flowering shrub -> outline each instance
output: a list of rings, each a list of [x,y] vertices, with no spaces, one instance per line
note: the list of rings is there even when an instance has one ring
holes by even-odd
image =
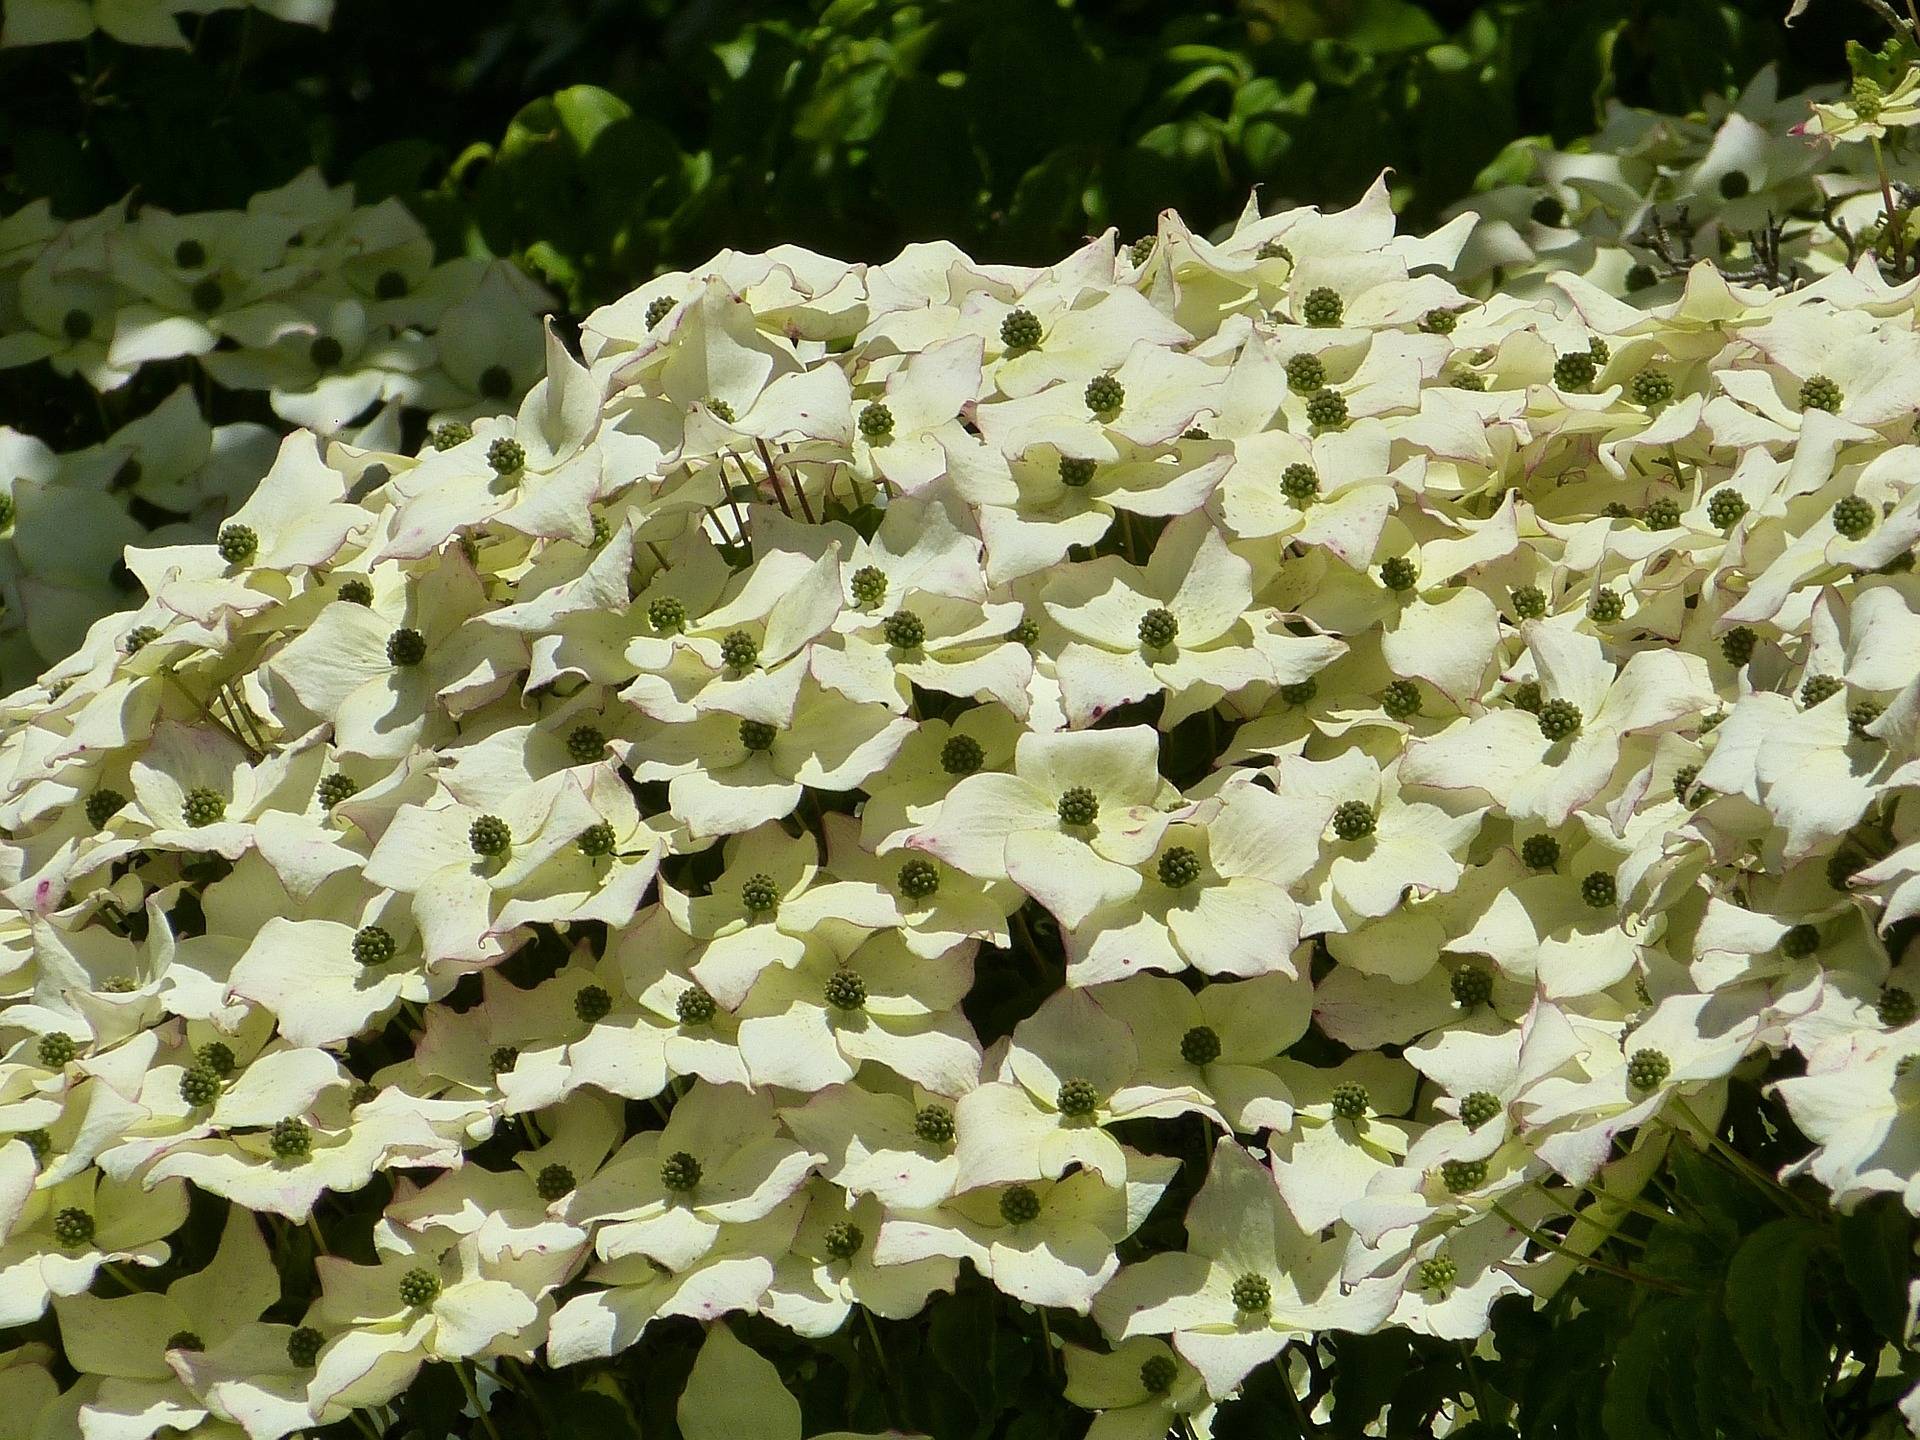
[[[662,276],[586,319],[578,358],[555,336],[519,413],[445,420],[415,456],[368,436],[291,435],[214,540],[127,551],[147,600],[5,702],[0,1323],[21,1328],[1,1381],[41,1433],[278,1437],[318,1426],[545,1425],[557,1374],[658,1345],[643,1386],[600,1388],[572,1424],[797,1438],[824,1412],[957,1434],[1038,1392],[1095,1413],[1099,1436],[1318,1432],[1499,1433],[1628,1435],[1817,1428],[1838,1385],[1852,1434],[1887,1425],[1904,1388],[1916,1135],[1913,786],[1919,626],[1914,279],[1862,258],[1797,289],[1739,282],[1698,261],[1670,301],[1633,307],[1571,273],[1538,298],[1470,296],[1448,275],[1473,222],[1403,236],[1380,184],[1349,211],[1247,212],[1213,240],[1168,213],[1143,244],[1102,236],[1046,270],[981,264],[939,242],[866,266],[787,249]],[[924,1312],[938,1369],[895,1359]]]
[[[263,395],[273,417],[329,434],[349,429],[363,443],[398,445],[405,409],[455,420],[493,411],[523,395],[543,366],[538,322],[545,294],[510,264],[463,258],[436,264],[428,234],[398,202],[356,206],[351,186],[329,187],[311,170],[286,187],[257,196],[246,210],[179,215],[121,204],[85,220],[57,223],[45,202],[24,207],[0,224],[0,368],[43,364],[100,392],[102,414],[126,417],[97,443],[62,455],[21,431],[0,427],[0,668],[16,678],[73,649],[100,614],[128,603],[138,585],[117,561],[126,544],[208,539],[219,519],[239,507],[270,462],[277,436],[258,422],[210,424],[202,409],[210,388]],[[148,410],[125,396],[141,370],[173,373],[178,388]]]

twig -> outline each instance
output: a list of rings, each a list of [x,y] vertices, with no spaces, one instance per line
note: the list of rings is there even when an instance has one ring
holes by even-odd
[[[501,1440],[499,1432],[486,1408],[480,1402],[470,1368],[465,1362],[456,1362],[455,1368],[467,1397],[474,1409],[480,1424],[491,1440]]]
[[[1519,1233],[1548,1250],[1572,1261],[1578,1266],[1591,1268],[1640,1285],[1674,1294],[1690,1294],[1695,1293],[1666,1281],[1572,1251],[1551,1235],[1527,1226],[1497,1201],[1492,1203],[1491,1210]]]

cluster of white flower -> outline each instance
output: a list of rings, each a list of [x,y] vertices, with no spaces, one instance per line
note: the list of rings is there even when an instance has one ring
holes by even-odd
[[[147,206],[132,215],[124,202],[90,218],[62,224],[41,200],[0,221],[0,370],[42,362],[113,397],[144,367],[175,362],[227,390],[264,392],[276,416],[326,435],[356,423],[361,444],[398,445],[402,408],[424,409],[442,418],[468,418],[516,403],[545,368],[539,316],[551,299],[512,264],[469,257],[435,264],[431,239],[398,201],[357,206],[351,186],[330,187],[310,170],[282,188],[255,196],[246,210],[176,215]],[[61,456],[31,436],[0,427],[0,666],[13,680],[72,650],[98,616],[128,603],[126,575],[115,567],[124,546],[145,539],[155,518],[163,528],[146,543],[204,537],[244,499],[270,460],[275,436],[261,425],[209,425],[189,383],[87,450]]]
[[[98,31],[125,45],[186,49],[191,41],[181,26],[182,16],[202,17],[218,11],[251,8],[288,23],[324,29],[330,24],[335,0],[4,0],[0,31],[0,48],[84,40]]]
[[[1047,270],[981,265],[944,243],[864,266],[785,249],[662,277],[587,320],[579,359],[556,339],[518,416],[445,425],[419,457],[295,433],[215,543],[129,551],[149,599],[6,704],[1,756],[0,1326],[53,1311],[78,1382],[60,1395],[30,1352],[0,1377],[97,1438],[233,1425],[262,1440],[391,1399],[426,1362],[498,1356],[561,1366],[619,1352],[659,1317],[759,1313],[807,1337],[835,1332],[855,1307],[906,1318],[970,1266],[1019,1302],[1092,1316],[1112,1349],[1068,1351],[1069,1394],[1112,1436],[1193,1424],[1299,1335],[1394,1326],[1471,1341],[1501,1295],[1551,1293],[1624,1212],[1670,1146],[1711,1135],[1732,1078],[1792,1050],[1805,1070],[1776,1091],[1815,1146],[1805,1166],[1843,1204],[1889,1189],[1919,1210],[1915,986],[1881,936],[1920,910],[1920,849],[1899,809],[1920,776],[1918,279],[1889,285],[1869,260],[1792,291],[1738,285],[1703,261],[1671,303],[1637,309],[1570,275],[1547,300],[1471,299],[1446,274],[1472,222],[1405,237],[1379,185],[1348,212],[1247,213],[1213,242],[1166,214],[1149,243],[1100,238]],[[382,1176],[373,1265],[321,1255],[316,1304],[294,1324],[260,1319],[281,1293],[264,1241]],[[151,1291],[91,1295],[97,1272],[163,1265],[193,1189],[230,1203],[218,1258]],[[694,1377],[734,1415],[797,1437],[798,1420],[722,1325]],[[1184,1206],[1184,1245],[1121,1262],[1122,1245],[1160,1204]],[[979,1004],[987,966],[1043,996],[1017,1017]]]
[[[1815,278],[1850,268],[1871,248],[1893,256],[1880,174],[1871,149],[1810,144],[1807,139],[1876,140],[1920,122],[1920,69],[1890,88],[1862,75],[1844,101],[1834,86],[1780,98],[1776,72],[1769,66],[1732,103],[1711,96],[1702,112],[1678,117],[1611,102],[1603,128],[1563,152],[1536,140],[1517,142],[1505,168],[1524,162],[1527,177],[1474,194],[1448,213],[1473,215],[1476,223],[1455,267],[1456,279],[1481,294],[1495,288],[1531,299],[1547,291],[1552,274],[1574,273],[1611,293],[1664,302],[1679,292],[1696,257],[1713,259],[1755,281],[1777,276]],[[1907,215],[1906,250],[1920,242]]]

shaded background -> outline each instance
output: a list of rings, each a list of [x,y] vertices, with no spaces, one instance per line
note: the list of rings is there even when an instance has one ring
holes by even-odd
[[[204,17],[191,54],[124,47],[108,41],[0,52],[0,209],[45,194],[68,217],[97,209],[125,193],[176,211],[238,205],[313,163],[372,199],[398,194],[428,220],[443,251],[515,255],[552,283],[575,313],[727,246],[750,250],[788,241],[853,259],[887,259],[907,241],[945,236],[982,259],[1045,263],[1112,223],[1131,237],[1171,204],[1202,229],[1232,217],[1256,184],[1269,199],[1345,204],[1388,162],[1407,221],[1425,225],[1516,137],[1542,134],[1564,143],[1591,131],[1606,100],[1686,112],[1712,92],[1732,94],[1763,64],[1780,63],[1784,90],[1845,77],[1844,38],[1881,38],[1864,6],[1823,0],[1790,32],[1783,0],[1257,0],[1215,5],[1059,0],[492,0],[342,0],[329,33],[283,25],[249,9]]]

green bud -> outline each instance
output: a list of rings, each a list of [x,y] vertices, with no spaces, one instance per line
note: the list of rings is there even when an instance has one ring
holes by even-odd
[[[860,434],[870,441],[880,440],[892,435],[894,428],[894,419],[888,406],[880,401],[866,404],[859,415],[857,424]]]
[[[1592,384],[1597,372],[1593,357],[1588,351],[1577,351],[1560,355],[1553,366],[1553,382],[1559,389],[1577,391],[1584,390]]]
[[[757,917],[772,913],[778,907],[779,891],[773,879],[764,873],[755,873],[743,882],[741,889],[741,903],[748,915]]]
[[[1423,698],[1415,681],[1402,679],[1390,683],[1382,692],[1380,699],[1382,709],[1389,718],[1398,721],[1404,721],[1420,713]]]
[[[1099,814],[1099,803],[1097,795],[1087,786],[1071,787],[1060,795],[1057,804],[1058,818],[1063,825],[1081,827],[1092,825]]]
[[[1031,1187],[1021,1184],[1009,1187],[1000,1197],[999,1208],[1003,1220],[1010,1225],[1028,1224],[1040,1215],[1041,1203],[1037,1194]]]
[[[402,1304],[411,1308],[419,1308],[431,1304],[441,1292],[441,1282],[437,1274],[423,1267],[413,1267],[402,1276],[398,1288],[398,1295]]]
[[[869,565],[857,570],[851,578],[850,585],[853,598],[857,605],[865,609],[877,608],[884,600],[888,591],[888,579],[885,573],[876,567]]]
[[[1340,840],[1351,842],[1366,838],[1374,833],[1377,821],[1372,807],[1357,799],[1341,802],[1335,809],[1332,816],[1332,828]]]
[[[312,1148],[312,1132],[307,1123],[299,1117],[290,1116],[277,1121],[271,1129],[269,1140],[270,1149],[276,1158],[284,1161],[303,1160],[310,1156]]]
[[[471,427],[458,421],[442,423],[430,433],[430,442],[435,451],[442,452],[455,448],[471,439],[473,435]]]
[[[1649,368],[1637,372],[1628,385],[1629,395],[1634,403],[1650,409],[1659,407],[1671,401],[1674,393],[1674,385],[1670,377],[1659,371]]]
[[[1312,466],[1304,463],[1295,463],[1287,466],[1282,475],[1281,488],[1283,493],[1297,507],[1303,507],[1318,495],[1320,487],[1319,477]]]
[[[614,853],[618,843],[617,835],[612,824],[603,821],[588,826],[578,836],[576,842],[583,854],[590,858],[604,858]]]
[[[355,960],[365,968],[390,962],[397,952],[397,944],[390,932],[378,924],[368,924],[357,929],[352,941],[352,952]]]
[[[1042,326],[1037,317],[1027,309],[1015,308],[1004,317],[1000,327],[1000,334],[1003,344],[1010,350],[1027,350],[1039,345],[1042,338]]]
[[[491,1074],[495,1077],[511,1072],[517,1065],[519,1051],[517,1047],[509,1045],[502,1045],[495,1048],[489,1055],[489,1066]]]
[[[95,830],[103,828],[111,818],[127,805],[128,797],[112,788],[102,787],[93,792],[86,801],[85,812],[88,823]]]
[[[1888,1028],[1900,1028],[1913,1020],[1917,1012],[1915,996],[1900,986],[1887,985],[1882,988],[1876,1006],[1879,1021]]]
[[[1189,847],[1175,846],[1163,852],[1158,861],[1157,872],[1160,883],[1171,889],[1182,889],[1196,882],[1200,877],[1202,866],[1197,854]]]
[[[943,771],[950,776],[965,776],[976,772],[983,766],[985,758],[983,747],[970,736],[957,734],[949,737],[942,747],[940,761]]]
[[[495,364],[484,369],[478,378],[478,389],[480,394],[486,398],[498,400],[505,399],[512,393],[514,386],[512,375],[504,365]]]
[[[1843,403],[1842,392],[1834,381],[1823,375],[1815,375],[1803,382],[1798,396],[1802,410],[1817,409],[1837,414]]]
[[[40,1064],[46,1069],[60,1070],[75,1057],[79,1050],[79,1042],[64,1032],[52,1031],[42,1035],[37,1046],[37,1056]]]
[[[865,1237],[861,1229],[850,1222],[845,1220],[836,1222],[828,1228],[823,1237],[823,1247],[831,1258],[843,1261],[851,1259],[863,1246]]]
[[[200,828],[217,822],[224,818],[227,803],[226,798],[209,787],[200,786],[188,791],[184,799],[183,814],[186,824],[194,828]]]
[[[1818,927],[1812,924],[1802,923],[1789,928],[1781,938],[1780,947],[1782,954],[1791,959],[1803,959],[1811,957],[1819,949],[1820,937]]]
[[[824,997],[827,1003],[836,1009],[845,1012],[854,1012],[864,1009],[868,996],[867,989],[861,976],[856,972],[843,966],[828,978],[824,987]]]
[[[1812,708],[1843,692],[1846,684],[1839,677],[1828,674],[1814,674],[1806,677],[1799,691],[1800,703],[1807,708]]]
[[[1517,588],[1511,592],[1511,604],[1516,617],[1521,620],[1538,619],[1546,614],[1548,602],[1547,596],[1539,586],[1526,585]]]
[[[518,441],[501,436],[490,443],[487,453],[487,463],[499,475],[504,476],[516,473],[524,469],[527,457],[524,448]]]
[[[576,1179],[573,1172],[568,1166],[557,1162],[544,1165],[535,1177],[535,1189],[539,1197],[550,1204],[563,1198],[576,1188]]]
[[[184,1103],[195,1108],[211,1105],[218,1097],[221,1087],[220,1078],[211,1070],[195,1064],[183,1070],[179,1084],[179,1093]]]
[[[231,1077],[237,1069],[237,1058],[231,1048],[223,1042],[214,1041],[196,1051],[195,1063],[208,1069],[223,1079]]]
[[[1464,1009],[1472,1009],[1491,1001],[1494,986],[1492,974],[1485,969],[1475,964],[1463,964],[1452,972],[1450,979],[1450,987],[1453,998]]]
[[[1269,1281],[1263,1276],[1251,1273],[1243,1275],[1234,1281],[1230,1291],[1232,1302],[1238,1312],[1252,1314],[1263,1313],[1269,1310],[1271,1303],[1271,1290]]]
[[[1558,840],[1549,835],[1540,834],[1527,837],[1522,843],[1521,854],[1524,863],[1530,868],[1536,870],[1550,870],[1556,867],[1562,853]]]
[[[510,851],[512,843],[511,829],[505,820],[495,815],[482,815],[474,820],[469,826],[469,839],[471,848],[477,856],[490,859],[503,857]]]
[[[1876,739],[1868,733],[1869,727],[1880,718],[1884,708],[1878,703],[1873,701],[1859,701],[1850,706],[1848,710],[1849,729],[1856,738],[1867,739]]]
[[[1441,1181],[1449,1192],[1457,1194],[1476,1188],[1485,1181],[1488,1167],[1486,1160],[1449,1160],[1441,1165]]]
[[[676,302],[671,296],[661,295],[650,301],[644,313],[646,328],[651,329],[674,310]]]
[[[1626,1069],[1628,1082],[1636,1090],[1650,1090],[1661,1084],[1671,1073],[1671,1062],[1663,1052],[1655,1049],[1641,1049],[1634,1052],[1629,1058]]]
[[[1324,328],[1338,326],[1343,318],[1344,306],[1341,296],[1333,288],[1322,286],[1311,290],[1305,298],[1301,311],[1302,317],[1309,326]]]
[[[390,663],[397,667],[405,668],[415,666],[423,662],[428,652],[426,637],[418,630],[410,627],[403,627],[393,631],[388,638],[386,650]]]
[[[1320,430],[1337,430],[1343,428],[1348,420],[1348,409],[1346,399],[1336,389],[1322,389],[1309,398],[1306,409],[1309,422]]]
[[[1570,738],[1579,733],[1583,720],[1579,707],[1564,699],[1555,699],[1544,702],[1537,713],[1538,724],[1542,735],[1549,740],[1556,742]]]
[[[69,1206],[58,1211],[54,1217],[51,1228],[56,1240],[66,1249],[78,1249],[92,1241],[96,1231],[96,1223],[93,1215],[85,1209],[77,1206]]]
[[[1181,1057],[1188,1063],[1198,1066],[1204,1066],[1212,1063],[1219,1058],[1222,1052],[1222,1042],[1216,1030],[1208,1025],[1190,1027],[1181,1037]]]
[[[336,598],[341,601],[360,605],[364,607],[371,606],[374,596],[371,584],[363,578],[351,577],[342,582],[336,592]]]
[[[1070,488],[1082,488],[1090,484],[1096,472],[1097,464],[1093,459],[1061,455],[1059,463],[1059,478],[1062,484]]]
[[[1164,608],[1156,607],[1146,612],[1138,623],[1137,632],[1141,645],[1151,649],[1163,649],[1173,644],[1178,634],[1179,626],[1177,617],[1170,611]]]
[[[1078,1118],[1093,1114],[1099,1106],[1099,1094],[1090,1081],[1083,1079],[1069,1079],[1061,1084],[1057,1092],[1056,1105],[1059,1112],[1065,1116]]]
[[[1860,540],[1870,533],[1877,518],[1874,508],[1869,502],[1857,496],[1847,496],[1836,502],[1832,510],[1832,518],[1835,530],[1849,540]]]
[[[325,1337],[321,1331],[309,1326],[301,1326],[290,1332],[287,1342],[288,1359],[297,1367],[304,1369],[313,1367],[325,1342]]]
[[[1708,501],[1708,516],[1710,523],[1723,532],[1731,530],[1748,512],[1749,504],[1740,494],[1729,487],[1723,486],[1713,492]]]
[[[718,1011],[717,1003],[709,993],[697,986],[692,986],[680,993],[676,1001],[676,1015],[679,1022],[686,1026],[696,1026],[708,1024]]]
[[[1501,1112],[1502,1105],[1497,1095],[1487,1091],[1476,1091],[1469,1094],[1461,1101],[1459,1113],[1461,1120],[1469,1131],[1474,1131]]]
[[[778,728],[770,723],[744,718],[740,723],[738,732],[741,745],[750,752],[764,752],[770,750],[778,735]]]
[[[1087,408],[1096,415],[1107,415],[1118,411],[1124,403],[1125,393],[1123,384],[1113,375],[1101,375],[1088,382],[1084,392],[1084,398]]]
[[[935,1146],[944,1146],[952,1143],[955,1133],[954,1115],[950,1108],[933,1102],[916,1111],[914,1126],[917,1137],[924,1143]]]
[[[1642,518],[1649,529],[1662,530],[1678,528],[1681,518],[1681,508],[1677,500],[1671,497],[1661,497],[1648,504]]]
[[[1393,556],[1383,562],[1380,568],[1380,576],[1383,587],[1398,594],[1412,590],[1417,582],[1418,570],[1414,560],[1407,556]]]
[[[252,560],[258,551],[258,533],[250,527],[242,524],[229,523],[221,528],[217,537],[217,547],[223,559],[234,565],[243,565]]]
[[[1300,394],[1311,394],[1323,388],[1327,382],[1324,363],[1316,354],[1303,353],[1294,356],[1287,361],[1285,367],[1290,388]]]
[[[1318,687],[1317,680],[1311,677],[1302,681],[1282,684],[1279,688],[1280,698],[1290,706],[1303,706],[1312,702],[1317,695]]]
[[[1612,907],[1618,902],[1617,887],[1614,876],[1604,871],[1594,870],[1584,877],[1581,883],[1582,898],[1589,907],[1597,909]]]
[[[683,603],[677,598],[670,596],[658,596],[649,602],[647,613],[649,623],[656,632],[663,634],[678,632],[685,626],[686,614]],[[750,657],[746,663],[752,664]]]
[[[940,887],[940,874],[936,864],[922,857],[915,857],[906,861],[898,872],[897,885],[901,894],[912,900],[924,900],[935,894]]]
[[[316,797],[321,805],[329,810],[358,793],[359,784],[349,776],[336,772],[322,778],[316,788]]]
[[[1331,1097],[1332,1112],[1336,1117],[1352,1120],[1364,1118],[1370,1110],[1370,1095],[1365,1085],[1354,1082],[1342,1082],[1334,1086]]]
[[[742,672],[756,665],[759,654],[759,645],[748,632],[737,628],[722,639],[720,648],[722,661],[727,668],[736,672]]]
[[[923,646],[926,635],[924,621],[914,612],[907,609],[895,610],[883,623],[882,632],[889,646],[902,651],[917,651]]]

